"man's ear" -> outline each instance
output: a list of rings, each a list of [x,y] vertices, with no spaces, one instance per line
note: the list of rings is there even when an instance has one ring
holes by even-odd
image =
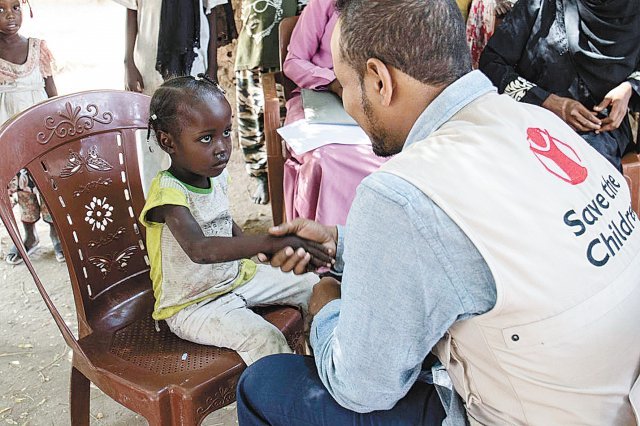
[[[371,94],[379,99],[379,104],[386,107],[390,105],[393,97],[394,85],[392,75],[387,65],[378,59],[370,58],[366,62],[365,81],[366,81],[375,88],[375,92]],[[370,97],[371,101],[377,98],[375,97]]]
[[[175,143],[170,133],[158,130],[155,134],[156,134],[156,139],[161,149],[171,155],[175,152]]]

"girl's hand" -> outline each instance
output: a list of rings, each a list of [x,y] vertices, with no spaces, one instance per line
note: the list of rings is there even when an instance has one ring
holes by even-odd
[[[598,105],[594,107],[594,111],[598,113],[602,112],[605,108],[609,108],[609,113],[607,117],[602,120],[602,126],[596,133],[604,132],[614,130],[618,128],[626,115],[627,114],[629,101],[632,95],[632,87],[630,83],[625,81],[610,91]]]
[[[135,92],[141,93],[144,88],[144,84],[143,79],[139,71],[135,65],[132,61],[128,61],[125,66],[125,90]]]
[[[543,103],[542,106],[556,114],[564,121],[575,130],[580,132],[593,131],[597,131],[601,129],[601,121],[594,112],[589,110],[579,102],[573,99],[558,96],[552,93]]]

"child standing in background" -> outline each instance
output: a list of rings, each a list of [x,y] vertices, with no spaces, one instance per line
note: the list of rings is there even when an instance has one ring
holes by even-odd
[[[203,0],[184,2],[177,0],[113,0],[127,8],[126,27],[125,76],[125,89],[150,95],[170,76],[206,74],[217,82],[217,61],[216,18],[213,8],[219,5],[226,4],[228,0]]]
[[[171,156],[171,168],[159,173],[153,181],[139,221],[148,229],[146,235],[155,300],[153,319],[166,321],[171,331],[181,338],[202,344],[219,346],[236,350],[247,365],[266,355],[291,352],[285,338],[277,328],[249,309],[259,305],[287,304],[300,307],[305,315],[313,286],[319,280],[315,274],[293,275],[267,265],[256,264],[247,258],[260,253],[272,254],[286,247],[301,248],[312,254],[316,266],[329,266],[331,261],[327,248],[294,236],[276,237],[268,235],[245,236],[230,215],[227,193],[229,178],[226,166],[231,154],[231,108],[218,85],[202,75],[198,77],[180,77],[168,80],[153,95],[150,106],[150,126],[160,147]]]
[[[57,95],[57,91],[52,75],[53,58],[44,41],[39,39],[22,37],[19,33],[22,23],[22,9],[21,0],[0,0],[0,123],[3,123],[13,116],[40,102]],[[11,183],[9,189],[10,193],[16,193],[21,212],[21,219],[25,232],[24,243],[28,253],[33,252],[40,242],[35,231],[35,223],[42,217],[50,226],[50,236],[53,243],[56,259],[61,263],[65,259],[51,217],[45,204],[39,198],[38,191],[32,178],[26,170],[22,169]],[[19,264],[23,261],[15,246],[10,249],[6,259],[8,264]]]
[[[257,182],[257,187],[252,197],[254,202],[260,204],[268,204],[269,198],[266,164],[267,160],[264,131],[264,98],[261,81],[262,74],[277,71],[279,67],[279,54],[278,35],[279,23],[283,18],[295,15],[299,7],[305,5],[308,1],[284,0],[242,0],[242,28],[239,34],[235,63],[237,112],[239,140],[243,151],[247,171]]]

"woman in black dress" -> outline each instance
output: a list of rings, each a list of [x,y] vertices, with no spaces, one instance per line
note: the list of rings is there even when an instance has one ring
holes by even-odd
[[[640,0],[520,0],[506,17],[487,45],[480,60],[480,68],[501,91],[520,101],[539,105],[557,114],[615,166],[621,170],[621,157],[630,147],[632,132],[627,112],[629,108],[635,111],[640,109]]]

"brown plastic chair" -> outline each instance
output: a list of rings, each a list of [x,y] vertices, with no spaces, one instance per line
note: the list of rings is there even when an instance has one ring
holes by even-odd
[[[284,163],[288,155],[282,139],[276,131],[284,120],[280,113],[280,103],[276,88],[276,83],[283,84],[285,97],[288,100],[296,85],[285,76],[283,71],[273,73],[268,73],[262,76],[262,82],[265,101],[264,112],[264,127],[267,156],[267,165],[271,206],[274,225],[278,225],[284,221],[285,213],[283,186]],[[298,16],[284,18],[279,25],[279,37],[280,69],[282,70],[292,32],[298,20]]]
[[[622,159],[623,174],[629,186],[631,195],[631,205],[634,211],[638,214],[640,214],[640,155],[634,151],[625,155]],[[636,113],[634,115],[637,126],[635,134],[636,144],[640,143],[640,114]]]
[[[138,165],[136,132],[147,125],[149,97],[135,93],[115,91],[92,91],[51,99],[24,112],[0,128],[0,187],[5,187],[20,167],[27,167],[50,208],[58,234],[61,238],[72,286],[78,321],[78,338],[71,332],[53,303],[25,252],[6,191],[0,191],[0,216],[34,280],[37,287],[65,340],[73,351],[70,391],[71,425],[89,425],[89,381],[119,403],[145,417],[151,425],[197,425],[208,414],[234,401],[236,382],[245,365],[235,351],[200,345],[179,339],[161,322],[156,332],[151,315],[154,301],[149,275],[149,262],[145,246],[144,229],[136,220],[144,204]],[[260,312],[286,335],[291,347],[300,351],[303,344],[303,326],[300,313],[292,307],[278,307]]]

